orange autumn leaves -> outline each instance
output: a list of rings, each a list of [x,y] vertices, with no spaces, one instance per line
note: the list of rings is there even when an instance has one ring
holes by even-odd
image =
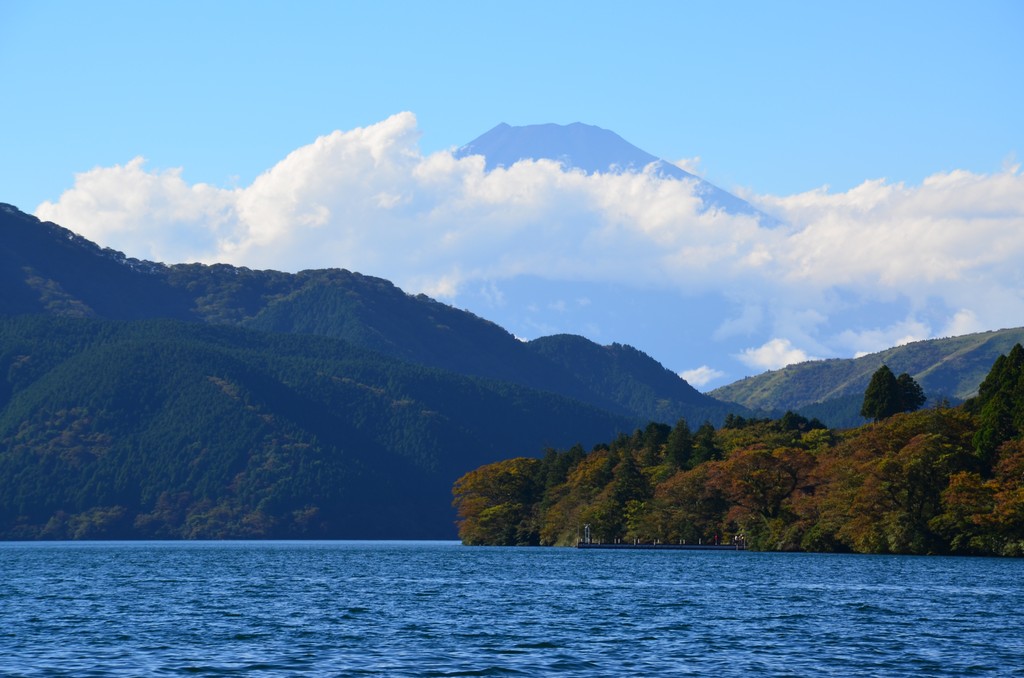
[[[596,541],[691,542],[742,536],[749,547],[767,550],[845,551],[862,553],[1024,555],[1024,348],[1019,344],[995,362],[975,398],[956,408],[943,405],[922,411],[878,415],[875,423],[847,431],[832,431],[791,411],[778,420],[728,417],[719,431],[706,422],[693,434],[683,419],[674,428],[654,423],[586,453],[578,446],[566,452],[549,451],[543,459],[515,459],[485,466],[462,477],[454,487],[461,537],[466,544],[573,544],[585,528]]]
[[[461,478],[454,489],[462,540],[468,544],[573,544],[587,523],[595,540],[693,541],[744,535],[750,547],[769,550],[803,550],[872,553],[949,553],[1006,555],[1024,555],[1024,442],[1018,439],[1003,443],[989,466],[971,443],[977,429],[976,417],[965,408],[944,407],[900,415],[848,432],[783,427],[779,421],[736,421],[714,432],[715,458],[680,468],[666,452],[666,442],[654,451],[646,445],[641,431],[590,451],[550,452],[542,459],[514,459],[482,467]]]

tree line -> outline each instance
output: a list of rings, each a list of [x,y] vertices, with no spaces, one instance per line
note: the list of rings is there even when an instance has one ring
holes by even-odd
[[[865,393],[862,411],[875,422],[850,430],[832,430],[791,411],[777,420],[730,416],[719,430],[706,423],[694,430],[682,418],[672,427],[656,422],[585,452],[579,445],[563,451],[549,450],[541,459],[517,458],[486,465],[462,476],[453,487],[461,538],[465,544],[572,545],[581,537],[583,525],[589,525],[591,538],[600,541],[683,542],[744,537],[748,547],[763,550],[921,554],[1024,555],[1024,349],[1019,345],[997,360],[975,397],[957,408],[941,404],[921,410],[925,395],[908,375],[895,376],[887,367],[878,370]]]

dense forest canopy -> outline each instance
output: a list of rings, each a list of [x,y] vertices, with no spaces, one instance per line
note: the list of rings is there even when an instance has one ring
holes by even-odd
[[[538,441],[572,442],[565,427],[596,442],[621,429],[629,421],[558,395],[397,361],[329,337],[267,333],[171,320],[123,321],[27,316],[0,321],[0,538],[451,538],[454,518],[447,499],[452,481],[467,469],[517,450],[542,449]]]
[[[512,459],[481,467],[461,477],[452,490],[460,518],[460,536],[465,544],[572,545],[580,538],[582,525],[589,525],[591,537],[599,541],[690,542],[743,536],[749,547],[766,550],[801,550],[870,553],[1024,555],[1024,351],[1019,344],[994,364],[977,397],[958,407],[945,406],[878,417],[878,422],[840,432],[790,412],[779,420],[731,418],[718,430],[706,424],[693,431],[684,419],[671,428],[656,423],[596,446],[588,454],[579,446],[563,451],[550,450],[543,459]],[[918,401],[917,391],[904,382],[902,388]]]

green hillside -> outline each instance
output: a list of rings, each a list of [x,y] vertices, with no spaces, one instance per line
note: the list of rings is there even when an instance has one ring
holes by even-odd
[[[582,337],[571,335],[555,335],[534,340],[528,343],[529,349],[549,363],[562,368],[592,392],[601,394],[611,402],[650,421],[675,422],[682,417],[698,424],[708,420],[719,423],[729,414],[750,415],[746,407],[729,406],[702,394],[678,376],[644,353],[630,346],[619,344],[600,346]]]
[[[0,538],[449,537],[454,535],[449,490],[452,481],[469,469],[513,453],[539,455],[548,447],[594,442],[644,425],[652,418],[722,421],[735,408],[698,393],[648,356],[624,346],[601,347],[578,336],[526,344],[495,324],[421,295],[411,296],[385,280],[337,269],[282,273],[222,265],[164,264],[131,259],[6,205],[0,205],[0,474]]]
[[[601,347],[579,336],[573,340],[576,351],[551,353],[526,344],[494,323],[426,297],[408,294],[386,280],[337,269],[303,271],[295,274],[222,265],[181,264],[167,265],[130,259],[120,253],[100,247],[58,225],[41,221],[0,203],[0,279],[7,293],[0,298],[0,315],[39,313],[68,317],[92,317],[127,320],[165,318],[238,326],[273,333],[306,334],[334,337],[393,358],[469,376],[496,379],[571,398],[631,419],[639,426],[653,418],[721,421],[738,408],[698,393],[651,358],[635,350],[626,362],[619,347]]]
[[[922,386],[931,403],[947,400],[952,403],[960,402],[974,395],[995,359],[1024,340],[1024,327],[912,343],[854,359],[837,359],[805,362],[744,379],[711,391],[709,395],[721,400],[740,404],[751,409],[772,412],[792,410],[816,417],[833,426],[854,426],[864,422],[859,416],[861,400],[872,374],[884,363],[895,373],[907,372]]]
[[[223,537],[444,538],[454,535],[447,489],[467,469],[512,453],[542,454],[544,447],[600,440],[628,427],[629,422],[573,400],[496,381],[471,378],[388,359],[333,338],[266,333],[166,320],[126,322],[36,316],[0,319],[0,517],[0,538],[219,538]]]

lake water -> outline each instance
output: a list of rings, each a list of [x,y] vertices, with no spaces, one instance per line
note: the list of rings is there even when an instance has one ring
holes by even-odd
[[[154,542],[146,543],[0,543],[0,675],[289,675],[476,676],[779,675],[1024,675],[1024,560],[715,552],[594,551],[532,548],[471,548],[452,543],[390,542]]]

